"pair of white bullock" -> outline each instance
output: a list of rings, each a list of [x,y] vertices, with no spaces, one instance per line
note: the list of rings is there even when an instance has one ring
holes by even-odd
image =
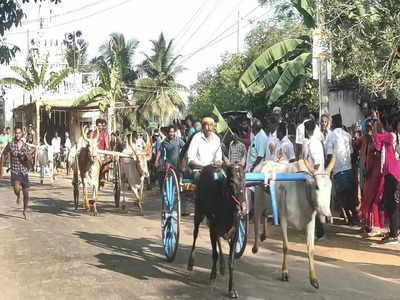
[[[301,160],[291,163],[277,163],[270,161],[259,164],[254,170],[254,172],[265,174],[265,178],[271,177],[271,175],[281,173],[288,173],[307,172],[306,181],[275,181],[275,191],[278,209],[283,242],[282,280],[288,282],[288,266],[287,262],[288,244],[288,238],[287,229],[289,224],[299,230],[306,230],[307,251],[309,263],[309,276],[311,285],[318,290],[319,286],[314,266],[314,253],[315,219],[317,214],[323,216],[331,217],[330,205],[332,185],[330,175],[335,163],[335,155],[324,172],[318,172],[311,168],[307,160]],[[266,225],[265,218],[269,209],[270,197],[265,188],[269,183],[266,180],[265,185],[258,185],[255,190],[254,219],[255,241],[252,251],[257,254],[259,238],[263,241],[266,237]],[[259,236],[259,230],[260,218],[263,225],[263,232]]]

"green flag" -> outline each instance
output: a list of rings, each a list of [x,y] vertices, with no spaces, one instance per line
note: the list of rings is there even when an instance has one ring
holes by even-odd
[[[217,134],[225,131],[228,129],[228,125],[226,121],[224,119],[215,105],[214,104],[213,114],[217,116],[218,120],[216,127]]]

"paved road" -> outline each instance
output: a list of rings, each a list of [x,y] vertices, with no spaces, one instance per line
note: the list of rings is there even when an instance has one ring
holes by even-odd
[[[9,189],[7,178],[0,181],[0,238],[2,242],[0,248],[0,299],[218,299],[225,299],[227,288],[227,277],[219,277],[215,286],[208,286],[209,269],[211,264],[207,227],[201,229],[194,272],[188,272],[185,268],[191,242],[192,218],[184,218],[181,237],[181,245],[174,263],[166,263],[160,244],[159,196],[157,191],[146,192],[145,217],[137,216],[137,210],[131,202],[126,213],[113,207],[111,184],[101,194],[100,217],[89,217],[82,208],[76,212],[72,208],[72,191],[70,180],[60,179],[53,185],[39,185],[34,177],[31,194],[30,221],[24,221],[21,217],[21,211],[16,208],[15,198]],[[375,239],[362,239],[355,229],[344,226],[331,225],[328,229],[328,239],[316,245],[317,272],[321,287],[317,292],[308,283],[308,269],[304,252],[303,235],[295,232],[290,232],[291,249],[289,261],[290,283],[280,281],[281,245],[278,227],[269,227],[269,236],[256,256],[251,253],[251,247],[247,247],[246,253],[236,266],[235,281],[242,299],[400,299],[400,246],[380,246]]]

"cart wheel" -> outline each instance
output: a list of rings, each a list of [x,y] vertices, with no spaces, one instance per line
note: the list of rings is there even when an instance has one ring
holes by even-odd
[[[248,222],[248,214],[245,214],[240,220],[239,227],[238,240],[235,246],[234,253],[236,259],[240,258],[243,254],[245,250],[247,243]]]
[[[179,241],[180,225],[181,211],[180,202],[179,183],[175,172],[173,169],[169,169],[166,173],[163,181],[162,190],[162,198],[161,221],[161,230],[163,246],[167,261],[172,262],[175,258],[178,246]]]
[[[114,164],[114,197],[115,207],[118,208],[120,203],[121,186],[120,179],[120,169],[119,160],[117,159]]]

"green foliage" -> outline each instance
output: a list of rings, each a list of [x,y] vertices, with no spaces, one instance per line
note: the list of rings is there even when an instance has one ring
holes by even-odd
[[[4,0],[0,2],[1,11],[0,34],[0,64],[9,64],[16,54],[20,49],[18,46],[9,44],[2,38],[6,32],[10,30],[13,27],[17,27],[21,25],[21,21],[25,15],[25,14],[18,1],[14,0],[10,0],[4,1]],[[50,0],[51,3],[57,4],[61,2],[61,0]],[[22,3],[29,3],[29,0],[22,0]],[[42,0],[34,0],[34,2],[42,2]]]
[[[122,68],[121,72],[122,80],[127,83],[131,83],[133,81],[138,77],[136,72],[133,67],[133,62],[136,49],[139,43],[136,39],[132,39],[126,40],[124,35],[121,33],[113,33],[109,35],[113,44],[114,51],[116,51],[116,55],[112,55],[110,42],[106,42],[100,46],[99,50],[101,55],[107,63],[111,66],[115,63],[118,63]],[[114,60],[117,59],[117,61]]]
[[[335,81],[342,82],[349,78],[356,83],[360,90],[372,94],[370,98],[378,98],[391,95],[398,100],[400,96],[400,35],[400,7],[397,1],[384,0],[380,1],[368,1],[323,0],[323,14],[325,21],[325,27],[324,38],[332,42],[333,52]]]
[[[42,88],[49,90],[55,90],[59,85],[62,82],[67,78],[73,69],[69,68],[64,69],[57,73],[50,75],[49,79],[45,80],[46,75],[48,67],[48,55],[47,55],[43,64],[40,71],[37,70],[37,67],[32,57],[30,56],[28,57],[26,70],[20,67],[16,66],[12,66],[11,69],[21,77],[22,79],[10,77],[0,79],[0,84],[9,84],[16,85],[22,88],[27,91],[33,91],[37,89]]]
[[[133,96],[138,106],[137,115],[137,119],[142,126],[147,126],[148,121],[156,117],[163,123],[169,119],[175,109],[184,110],[184,103],[178,92],[187,90],[187,88],[175,81],[176,75],[185,69],[177,63],[179,56],[174,56],[173,51],[173,40],[167,41],[162,32],[157,39],[150,42],[153,44],[151,55],[145,54],[146,59],[138,68],[141,74],[146,77],[135,80],[135,92]]]
[[[78,40],[76,44],[77,45],[69,45],[66,50],[65,55],[68,65],[68,66],[77,71],[81,71],[83,70],[83,66],[86,64],[87,60],[87,53],[88,43],[84,40]]]

